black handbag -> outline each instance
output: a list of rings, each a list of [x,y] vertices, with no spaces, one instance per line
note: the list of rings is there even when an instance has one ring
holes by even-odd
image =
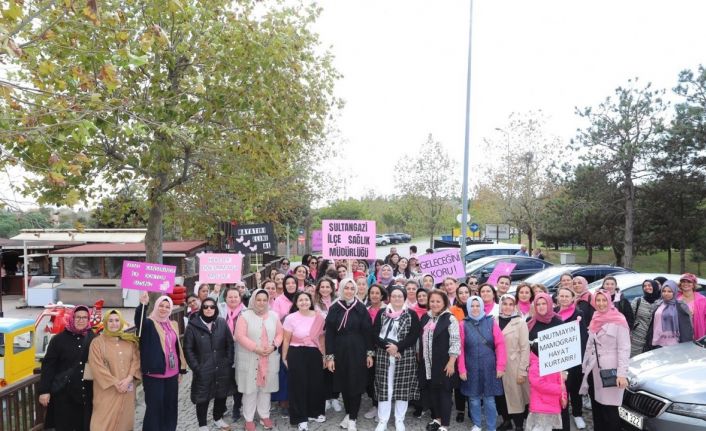
[[[596,355],[596,359],[599,370],[601,381],[604,388],[611,387],[617,387],[617,368],[607,369],[601,369],[600,362],[599,362],[597,349],[594,338],[594,348]]]

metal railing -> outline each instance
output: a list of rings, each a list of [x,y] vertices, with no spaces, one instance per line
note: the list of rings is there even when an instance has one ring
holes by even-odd
[[[38,401],[38,387],[40,379],[40,374],[35,374],[30,377],[0,390],[0,430],[25,431],[29,431],[42,430],[45,416],[46,410]]]
[[[243,276],[242,280],[250,291],[254,290],[258,285],[256,273],[260,273],[260,280],[263,280],[268,277],[272,269],[279,268],[280,262],[285,258],[280,258],[270,262],[260,268],[260,270],[255,273],[251,273]]]

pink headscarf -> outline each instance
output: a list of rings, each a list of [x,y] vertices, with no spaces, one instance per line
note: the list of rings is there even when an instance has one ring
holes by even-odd
[[[66,325],[66,329],[70,332],[76,335],[85,336],[91,328],[90,322],[91,320],[91,311],[89,307],[85,305],[77,305],[68,315]],[[88,318],[86,327],[82,330],[78,330],[75,325],[75,313],[78,311],[86,311],[88,314]]]
[[[540,322],[546,324],[550,322],[556,314],[553,308],[553,302],[551,297],[548,293],[541,292],[536,295],[532,307],[532,319],[528,323],[528,329],[531,330],[537,322]],[[536,306],[538,299],[544,299],[547,304],[547,311],[544,315],[540,315],[537,311]]]
[[[589,331],[593,332],[594,334],[599,332],[605,324],[613,323],[629,329],[627,322],[623,314],[616,309],[613,302],[612,302],[610,293],[603,289],[599,289],[592,298],[591,304],[595,310],[589,326]],[[596,298],[599,294],[604,296],[608,303],[608,309],[602,312],[596,307]]]
[[[149,316],[149,318],[156,322],[164,323],[169,321],[169,315],[164,319],[160,318],[158,314],[158,308],[160,304],[164,301],[168,301],[170,308],[170,316],[173,309],[173,302],[171,298],[167,296],[160,296],[155,302],[152,310]]]
[[[588,282],[584,277],[580,276],[573,277],[573,281],[577,280],[583,285],[584,289],[583,293],[579,294],[574,291],[576,295],[575,302],[577,303],[581,301],[586,301],[584,302],[592,303],[592,295],[588,288]]]

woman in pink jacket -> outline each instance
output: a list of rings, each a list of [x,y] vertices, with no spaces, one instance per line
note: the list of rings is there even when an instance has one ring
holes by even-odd
[[[604,431],[619,431],[621,422],[617,408],[622,404],[624,389],[628,386],[627,374],[631,348],[630,333],[628,324],[624,316],[615,307],[608,292],[600,288],[591,299],[595,311],[589,326],[589,336],[584,357],[583,366],[584,378],[580,391],[580,395],[588,393],[591,399],[594,429]],[[616,386],[604,387],[600,374],[600,370],[608,370],[614,368],[617,372]]]
[[[697,340],[706,335],[706,298],[694,290],[698,287],[696,275],[689,273],[685,273],[680,278],[678,299],[684,302],[689,308],[691,312],[694,334],[694,340]]]
[[[529,372],[530,394],[529,415],[526,422],[525,431],[548,431],[562,427],[561,410],[566,407],[568,401],[565,383],[565,377],[563,372],[557,372],[541,376],[539,372],[539,356],[537,339],[539,332],[563,324],[561,318],[554,312],[552,300],[550,295],[540,291],[535,297],[533,304],[532,319],[528,322],[530,349]]]

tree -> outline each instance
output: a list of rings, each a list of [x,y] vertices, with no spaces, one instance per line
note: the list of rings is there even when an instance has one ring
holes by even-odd
[[[502,165],[488,165],[485,177],[489,185],[502,197],[504,204],[502,211],[504,220],[513,224],[528,235],[529,248],[533,249],[533,242],[541,223],[541,214],[546,202],[556,189],[556,178],[561,171],[556,161],[563,160],[563,147],[558,137],[548,135],[545,130],[546,120],[542,111],[521,114],[515,113],[510,115],[507,127],[499,130],[505,134],[504,141],[487,141],[487,148],[492,155],[493,149],[502,148],[501,155]]]
[[[350,199],[333,202],[327,207],[320,209],[318,213],[319,220],[330,219],[353,220],[364,220],[369,218],[369,214],[363,203],[354,199]]]
[[[330,111],[338,105],[331,93],[336,76],[328,53],[321,53],[317,37],[310,29],[320,10],[314,7],[281,6],[265,9],[256,0],[187,2],[176,0],[132,1],[105,0],[101,11],[89,0],[85,9],[56,24],[41,45],[27,45],[22,56],[13,59],[14,83],[27,83],[14,89],[6,87],[1,102],[0,141],[10,159],[38,176],[22,189],[40,202],[71,205],[91,197],[99,197],[128,186],[135,188],[148,204],[146,243],[148,261],[161,262],[162,228],[165,212],[168,208],[231,206],[237,194],[242,222],[265,212],[288,185],[285,181],[308,172],[308,155],[321,143]],[[23,30],[17,36],[26,39],[33,35]],[[221,208],[213,213],[224,214],[229,211]]]
[[[627,87],[618,87],[615,91],[615,99],[608,97],[595,108],[576,109],[576,114],[590,122],[586,129],[578,129],[574,147],[578,151],[586,149],[585,161],[610,168],[614,178],[620,185],[624,210],[624,264],[628,267],[632,267],[634,263],[635,201],[636,181],[648,174],[647,163],[663,131],[662,118],[665,108],[661,95],[665,92],[652,89],[649,83],[644,87],[637,87],[637,79],[628,81]]]
[[[25,212],[4,211],[0,211],[0,238],[9,238],[19,234],[21,229],[42,229],[52,227],[49,217],[49,212],[41,210],[34,210]]]
[[[415,213],[424,229],[424,233],[430,236],[430,247],[432,247],[434,237],[444,223],[448,223],[450,202],[459,186],[455,173],[456,167],[446,151],[430,134],[424,144],[412,155],[403,155],[396,164],[396,171],[405,174],[396,178],[396,187],[408,201],[408,210]]]

